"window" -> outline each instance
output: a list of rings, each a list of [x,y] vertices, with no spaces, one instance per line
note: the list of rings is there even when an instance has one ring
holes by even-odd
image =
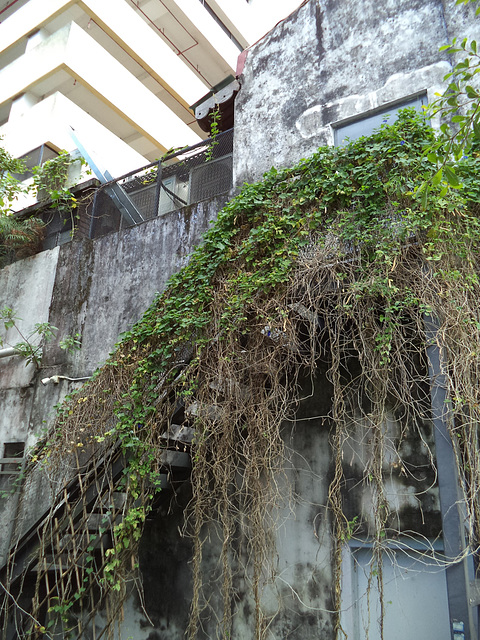
[[[428,548],[420,544],[415,545],[419,549],[413,549],[414,543],[409,539],[410,546],[395,544],[384,550],[383,562],[384,637],[389,640],[422,639],[450,640],[451,636],[449,619],[445,563],[441,551],[434,551],[434,543]],[[371,547],[367,546],[351,547],[345,552],[343,563],[342,590],[342,627],[352,640],[380,640],[379,620],[381,615],[375,565]]]
[[[427,105],[427,94],[423,94],[400,102],[396,102],[373,112],[368,112],[358,117],[352,118],[333,125],[334,131],[334,142],[335,146],[342,146],[346,144],[347,140],[355,140],[362,136],[368,136],[384,122],[391,124],[396,120],[399,109],[410,107],[414,107],[420,111],[422,107]]]
[[[23,442],[11,442],[9,443],[4,443],[3,452],[3,456],[0,460],[0,475],[15,475],[19,473],[21,461],[24,453],[25,443]]]

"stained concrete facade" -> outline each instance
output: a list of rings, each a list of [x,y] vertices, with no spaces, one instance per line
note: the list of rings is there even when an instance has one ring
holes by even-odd
[[[237,186],[257,180],[272,167],[287,167],[312,154],[320,145],[333,145],[337,127],[392,109],[418,98],[430,102],[445,89],[444,77],[456,61],[438,49],[454,38],[480,39],[480,20],[474,18],[474,6],[458,7],[451,0],[388,0],[380,4],[372,1],[310,0],[248,51],[239,81],[242,86],[236,101],[234,177]],[[407,426],[407,436],[398,450],[399,434],[407,425],[393,411],[387,416],[385,436],[387,447],[384,469],[386,496],[392,516],[389,524],[394,538],[385,554],[385,599],[391,603],[384,620],[387,640],[414,637],[451,639],[453,631],[449,620],[446,575],[436,554],[442,548],[440,503],[435,475],[429,460],[429,450],[435,450],[432,423]],[[296,585],[302,585],[293,602],[285,602],[271,637],[335,637],[320,625],[330,607],[326,591],[321,606],[308,596],[306,587],[317,569],[325,580],[325,557],[317,557],[313,542],[316,535],[320,556],[330,542],[325,537],[322,495],[332,474],[332,458],[315,465],[329,447],[321,422],[297,420],[295,427],[297,455],[306,454],[291,477],[296,484],[300,468],[307,468],[296,508],[297,517],[304,521],[300,545],[305,553],[290,557],[288,585],[293,595]],[[344,632],[355,639],[380,638],[376,621],[381,615],[375,603],[375,590],[368,576],[373,560],[367,543],[362,550],[352,541],[344,547],[341,620]],[[373,532],[372,488],[359,481],[369,458],[368,426],[360,421],[351,427],[355,444],[343,454],[345,515],[353,523],[361,521]],[[330,400],[327,381],[320,372],[304,410],[312,416],[326,414]],[[416,479],[403,477],[396,464],[400,454],[409,467],[421,470]],[[413,532],[415,541],[403,548],[400,541],[396,547],[394,531]],[[430,545],[430,559],[424,565],[420,555]],[[290,545],[301,527],[291,530]],[[310,512],[303,511],[310,496]],[[365,594],[372,588],[372,600]]]
[[[235,159],[235,179],[237,185],[257,180],[272,167],[287,167],[312,154],[319,146],[333,144],[333,130],[338,124],[407,99],[411,96],[426,94],[430,102],[444,89],[443,76],[450,71],[453,60],[438,48],[455,38],[479,38],[479,24],[473,5],[458,8],[453,0],[387,0],[381,3],[365,0],[354,2],[347,0],[310,0],[249,50],[240,80],[241,90],[236,100]]]
[[[240,80],[242,86],[236,102],[234,164],[236,186],[256,180],[272,166],[288,166],[311,153],[320,145],[333,143],[334,125],[423,93],[430,97],[443,88],[442,79],[453,62],[437,50],[455,35],[472,37],[480,30],[471,7],[455,7],[454,0],[386,0],[382,5],[372,0],[310,0],[249,51]],[[14,359],[0,360],[0,391],[3,411],[0,415],[0,439],[17,438],[31,444],[58,401],[76,384],[42,385],[39,378],[60,374],[75,377],[88,376],[104,361],[120,333],[137,320],[170,274],[179,269],[219,208],[218,202],[171,214],[96,241],[74,242],[14,264],[0,271],[0,304],[15,307],[27,331],[37,322],[48,320],[59,328],[59,335],[81,333],[82,350],[67,356],[54,342],[47,346],[40,373]],[[313,382],[307,377],[304,382],[305,400],[301,402],[295,422],[284,426],[290,458],[286,472],[293,490],[293,511],[281,512],[277,541],[278,562],[274,579],[263,587],[263,610],[271,619],[265,638],[334,640],[332,539],[330,522],[326,507],[329,483],[333,473],[329,425],[317,417],[329,414],[331,390],[321,369]],[[442,549],[439,499],[429,455],[434,443],[431,423],[406,426],[392,409],[386,424],[386,438],[392,449],[384,469],[393,530],[414,533],[417,546],[392,548],[386,559],[397,558],[389,569],[390,585],[404,610],[392,608],[394,622],[388,640],[418,637],[447,640],[452,637],[447,611],[445,575],[432,551]],[[175,495],[169,494],[147,523],[140,551],[140,565],[145,581],[145,612],[134,595],[127,602],[122,634],[140,640],[180,640],[184,635],[191,595],[190,544],[178,531],[189,496],[188,484]],[[368,543],[359,551],[345,544],[342,623],[352,639],[366,638],[365,579],[371,557]],[[10,540],[34,523],[43,508],[48,487],[35,479],[26,485],[19,503],[17,493],[3,503],[0,521],[0,554],[4,559]],[[345,462],[347,517],[365,521],[365,540],[373,529],[370,487],[361,484],[362,468],[372,451],[359,432],[359,446],[352,448]],[[216,615],[221,615],[218,587],[218,546],[214,541],[205,551],[207,585],[213,615],[205,614],[203,638],[216,638]],[[237,582],[233,638],[253,638],[254,605],[245,583]],[[396,467],[395,446],[405,427],[409,433],[402,441],[402,458],[423,471],[417,478],[405,478]],[[433,561],[428,566],[414,554],[427,548]],[[373,604],[370,638],[378,638],[374,619],[377,613]],[[10,526],[16,516],[16,531]],[[419,611],[410,617],[404,611]]]
[[[88,240],[74,241],[14,263],[0,270],[0,309],[11,307],[19,318],[17,325],[23,335],[28,336],[37,323],[49,322],[58,329],[55,340],[45,345],[40,371],[17,356],[0,359],[0,442],[2,455],[4,443],[22,441],[29,449],[45,430],[55,411],[54,407],[67,393],[81,384],[62,380],[57,384],[42,384],[41,379],[57,375],[79,378],[89,377],[105,361],[122,332],[130,328],[152,301],[156,293],[162,291],[168,278],[182,267],[225,201],[220,198],[198,204],[94,241]],[[32,487],[31,499],[22,501],[23,512],[17,514],[16,536],[27,529],[46,509],[37,487]],[[0,524],[0,557],[3,563],[11,536],[17,496],[2,501]],[[61,337],[78,334],[82,348],[69,354],[58,346]],[[22,340],[16,328],[1,333],[7,343],[14,344]],[[6,479],[0,479],[0,490],[8,490]]]

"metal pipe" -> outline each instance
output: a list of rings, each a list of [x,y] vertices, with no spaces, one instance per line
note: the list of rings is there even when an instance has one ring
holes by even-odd
[[[159,214],[160,198],[161,194],[162,180],[162,159],[159,159],[158,162],[156,183],[155,200],[155,215],[158,216]]]
[[[473,561],[465,539],[464,523],[461,511],[462,500],[459,484],[454,447],[451,439],[449,425],[454,421],[447,391],[446,377],[442,369],[442,359],[438,320],[432,316],[424,315],[426,342],[426,348],[431,389],[431,404],[437,466],[437,472],[445,556],[447,562],[446,575],[448,604],[451,623],[450,631],[452,640],[474,640],[477,636],[473,614],[473,607],[469,605],[469,584],[473,577]]]
[[[8,347],[0,350],[0,358],[10,357],[16,355],[20,355],[18,351],[18,350],[13,347]]]
[[[52,375],[54,376],[43,378],[41,381],[43,385],[47,385],[49,382],[53,382],[54,384],[58,384],[60,380],[66,380],[74,382],[80,381],[84,381],[89,380],[92,376],[76,378],[72,378],[67,376],[57,375]]]

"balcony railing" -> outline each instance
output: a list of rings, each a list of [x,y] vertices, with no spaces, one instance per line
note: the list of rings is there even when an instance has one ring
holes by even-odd
[[[159,161],[125,175],[114,181],[101,186],[95,194],[88,236],[93,238],[158,217],[192,204],[229,192],[232,187],[232,170],[233,128],[196,145],[176,151],[164,157]]]

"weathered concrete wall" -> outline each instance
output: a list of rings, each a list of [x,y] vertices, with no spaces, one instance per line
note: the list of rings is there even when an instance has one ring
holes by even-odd
[[[251,49],[246,59],[236,103],[236,122],[234,146],[234,182],[238,188],[244,182],[257,181],[270,167],[287,167],[312,154],[319,146],[333,144],[333,125],[425,92],[430,102],[444,87],[443,76],[451,70],[451,60],[437,49],[456,36],[479,37],[480,21],[474,21],[472,8],[456,7],[454,0],[388,0],[380,5],[372,0],[310,0]],[[331,408],[331,389],[323,372],[319,371],[313,389],[308,380],[303,381],[307,399],[302,403],[291,435],[292,469],[290,473],[295,493],[294,516],[286,519],[278,534],[278,572],[274,585],[266,590],[266,610],[272,613],[279,607],[270,627],[272,638],[334,638],[332,615],[332,539],[327,507],[328,485],[334,474],[328,424],[317,416],[328,416]],[[391,539],[412,533],[429,541],[442,536],[439,498],[431,457],[434,447],[432,425],[428,422],[409,425],[393,408],[387,418],[384,431],[385,461],[383,469],[388,506],[391,511],[387,525]],[[373,488],[362,475],[373,453],[369,424],[359,413],[352,416],[349,444],[345,445],[343,464],[345,482],[342,488],[345,514],[355,528],[355,535],[365,541],[374,529]],[[236,637],[247,637],[253,623],[246,610],[236,619]],[[367,609],[367,604],[358,605],[352,580],[344,594],[347,618],[355,607]],[[441,574],[433,599],[446,603],[445,575]],[[441,612],[437,605],[427,605],[431,625]],[[345,544],[346,564],[354,575],[357,567]],[[446,625],[441,638],[451,636]],[[344,585],[351,580],[345,573]]]
[[[59,328],[59,334],[66,335],[81,334],[82,349],[68,357],[54,342],[46,348],[47,361],[43,365],[50,367],[48,374],[58,373],[66,363],[71,377],[90,375],[98,365],[103,363],[121,334],[139,319],[152,301],[156,293],[163,290],[169,277],[184,265],[193,249],[199,242],[203,233],[225,202],[225,198],[215,198],[154,219],[141,225],[108,235],[91,242],[70,243],[61,248],[50,316],[51,322]]]
[[[56,375],[78,378],[87,377],[106,360],[122,332],[128,330],[141,316],[158,292],[163,290],[169,277],[181,268],[225,202],[227,197],[218,197],[157,218],[138,226],[105,236],[95,241],[85,240],[72,242],[15,263],[0,270],[0,309],[11,307],[19,318],[18,329],[28,337],[36,323],[49,322],[58,329],[56,339],[45,345],[40,370],[17,356],[0,359],[0,458],[5,442],[25,442],[27,449],[33,445],[53,418],[56,404],[80,384],[62,380],[58,384],[42,384],[41,379]],[[0,504],[0,564],[3,560],[12,534],[19,536],[45,512],[51,495],[51,488],[46,478],[31,477],[23,489],[21,502],[17,504],[18,493],[2,498]],[[81,349],[69,354],[59,347],[60,338],[79,333]],[[13,327],[6,333],[0,325],[0,335],[12,345],[22,339]],[[11,483],[0,477],[0,489],[10,494]]]
[[[247,59],[237,100],[234,163],[237,184],[258,179],[272,166],[287,166],[333,140],[331,124],[426,90],[430,95],[441,88],[443,75],[450,69],[450,61],[437,48],[458,34],[473,35],[478,27],[471,27],[472,8],[454,7],[454,0],[386,0],[380,5],[372,0],[311,0],[254,47]],[[27,324],[48,319],[62,335],[80,333],[82,348],[70,356],[60,349],[57,340],[46,347],[40,373],[12,359],[0,361],[0,400],[5,408],[0,420],[0,442],[17,434],[31,442],[43,420],[50,420],[54,404],[76,385],[63,381],[58,385],[41,386],[39,378],[58,374],[79,377],[88,376],[106,359],[119,335],[139,319],[157,291],[162,290],[169,275],[179,269],[221,205],[215,202],[173,213],[131,229],[96,240],[71,243],[0,271],[0,302],[17,309],[16,296],[21,302],[19,312]],[[265,613],[271,617],[268,638],[333,639],[333,545],[327,505],[329,485],[333,472],[328,416],[331,406],[331,387],[320,369],[313,385],[309,377],[303,381],[305,394],[294,423],[285,425],[285,437],[291,458],[286,473],[293,489],[293,513],[282,511],[277,539],[278,562],[275,579],[262,585]],[[187,483],[175,495],[166,493],[166,501],[148,521],[140,550],[140,565],[145,581],[145,607],[153,627],[134,594],[126,603],[123,636],[143,640],[180,640],[184,633],[191,595],[190,542],[179,534],[183,511],[190,497]],[[393,532],[414,529],[427,538],[436,538],[440,531],[438,496],[430,463],[432,432],[429,423],[405,426],[392,410],[386,425],[386,441],[390,449],[384,466]],[[352,445],[343,462],[346,481],[343,490],[347,517],[365,522],[363,536],[373,529],[369,488],[361,482],[365,461],[372,453],[368,440],[368,424],[359,419],[352,426]],[[14,496],[5,502],[0,523],[0,557],[6,552],[15,515],[17,537],[42,515],[50,494],[48,484],[33,477],[26,485],[19,505]],[[233,638],[251,638],[255,611],[245,583],[234,585],[238,595]],[[218,583],[219,545],[213,541],[205,550],[207,588],[216,616],[220,613]],[[421,472],[415,478],[396,467],[398,446],[403,459]],[[204,638],[216,637],[215,616],[206,614]],[[421,447],[416,429],[421,430]]]
[[[236,100],[236,120],[234,154],[234,181],[237,186],[257,180],[271,167],[290,166],[303,157],[310,155],[321,145],[333,144],[332,124],[375,109],[392,102],[426,91],[429,101],[435,99],[435,93],[444,89],[443,76],[451,70],[451,60],[437,49],[455,37],[480,37],[480,21],[473,18],[474,7],[456,7],[454,0],[387,0],[379,4],[371,0],[352,2],[348,0],[310,0],[249,51],[241,79],[241,89]]]
[[[59,251],[58,247],[12,264],[0,270],[0,309],[11,308],[18,319],[15,327],[5,330],[3,326],[0,327],[0,334],[5,344],[13,345],[29,337],[34,331],[34,325],[48,321]],[[5,389],[29,386],[32,382],[35,372],[35,365],[25,366],[25,362],[17,357],[0,360],[0,388]],[[34,337],[31,342],[38,343],[38,337]],[[0,425],[0,442],[3,429]]]
[[[300,403],[294,421],[283,425],[288,459],[282,486],[286,500],[291,494],[291,502],[279,511],[274,574],[261,583],[263,612],[268,625],[267,639],[296,638],[304,640],[334,640],[333,591],[333,546],[328,498],[329,484],[333,476],[333,459],[330,441],[332,389],[327,379],[325,366],[320,365],[315,378],[305,377],[301,382],[304,398]],[[140,551],[140,566],[145,582],[144,610],[135,594],[128,600],[122,632],[139,640],[181,640],[186,627],[192,590],[190,565],[191,542],[180,535],[182,515],[190,497],[189,484],[183,484],[174,495],[166,493],[163,503],[147,523]],[[391,516],[388,525],[392,538],[401,540],[401,531],[431,539],[438,538],[441,530],[438,497],[430,461],[430,450],[434,447],[431,424],[409,425],[392,408],[385,426],[385,459],[384,470]],[[352,420],[349,445],[345,447],[343,499],[347,518],[364,524],[355,528],[355,540],[367,539],[369,530],[373,530],[372,495],[362,476],[372,451],[370,426],[363,420]],[[213,526],[208,544],[204,548],[204,578],[208,602],[199,639],[204,640],[216,637],[218,617],[222,609],[220,592],[221,545]],[[239,577],[235,581],[233,638],[251,638],[255,622],[255,610],[249,582]],[[422,624],[432,624],[439,612],[434,591],[430,608],[422,614]],[[346,587],[346,600],[351,608],[357,607],[356,594]],[[348,545],[345,545],[346,562],[356,572],[356,560],[348,556]],[[408,470],[398,467],[399,455]],[[427,567],[428,559],[424,556],[420,561]],[[448,637],[448,627],[444,636],[439,635],[444,640]],[[421,430],[421,443],[416,430]]]
[[[330,409],[330,390],[319,377],[319,386],[311,397],[307,382],[308,398],[300,404],[296,422],[285,425],[285,440],[288,452],[284,478],[278,477],[284,491],[285,501],[278,513],[278,529],[274,564],[275,578],[267,574],[261,584],[263,614],[268,625],[267,639],[298,638],[304,640],[333,639],[332,560],[332,543],[329,520],[326,509],[331,458],[329,442],[329,427],[317,417]],[[192,494],[188,483],[177,488],[175,496],[166,491],[162,503],[147,522],[140,549],[140,567],[144,580],[144,610],[136,594],[132,594],[127,603],[122,633],[124,637],[132,636],[137,640],[182,640],[187,625],[192,593],[192,578],[190,562],[193,542],[180,534],[183,524],[183,513]],[[204,612],[199,640],[209,640],[218,636],[218,621],[223,606],[221,594],[221,534],[212,525],[208,541],[203,550],[203,575],[207,605]],[[250,583],[242,577],[242,569],[235,561],[232,570],[240,569],[234,582],[233,623],[232,638],[252,638],[255,625],[255,607]],[[242,536],[237,547],[242,550]]]
[[[34,330],[35,324],[48,321],[56,268],[59,252],[58,248],[31,257],[10,265],[0,271],[0,309],[9,308],[13,309],[18,319],[15,327],[5,330],[1,322],[0,333],[5,344],[13,345],[29,337]],[[42,421],[36,422],[32,416],[36,399],[36,389],[35,380],[37,376],[36,366],[32,364],[26,365],[22,358],[15,356],[0,359],[0,457],[4,456],[3,445],[7,442],[25,442],[27,446],[32,445],[42,428]],[[17,504],[17,495],[14,491],[14,477],[0,476],[0,530],[0,561],[7,549]]]

